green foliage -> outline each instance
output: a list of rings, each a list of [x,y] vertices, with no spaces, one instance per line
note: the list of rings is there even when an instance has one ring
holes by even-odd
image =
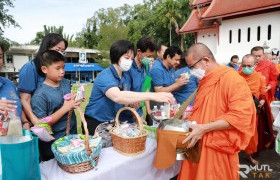
[[[44,25],[43,27],[43,31],[37,32],[36,35],[35,39],[30,42],[30,44],[34,44],[36,45],[40,44],[42,40],[47,34],[52,33],[56,33],[61,35],[62,36],[63,36],[63,32],[64,28],[63,26],[55,27],[57,26],[50,26]]]
[[[15,27],[20,27],[19,24],[15,21],[13,16],[8,14],[6,13],[8,13],[8,9],[5,7],[12,7],[10,8],[14,7],[13,4],[12,0],[1,0],[0,3],[0,37],[3,32],[4,32],[4,28],[9,27],[11,25]]]

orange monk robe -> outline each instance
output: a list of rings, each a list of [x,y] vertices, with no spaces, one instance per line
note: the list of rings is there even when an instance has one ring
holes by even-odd
[[[241,71],[239,71],[239,74],[243,77],[244,77],[253,95],[260,100],[265,100],[266,88],[265,80],[264,76],[260,73],[255,71],[250,75],[247,75],[245,74]],[[258,128],[256,128],[254,136],[252,137],[248,146],[245,150],[246,153],[248,154],[252,154],[256,152],[257,152],[258,140]],[[256,126],[258,126],[257,120],[256,122]]]
[[[238,169],[239,171],[239,160],[238,153],[246,148],[255,131],[256,126],[256,111],[250,90],[245,80],[234,69],[222,66],[220,66],[209,73],[200,81],[198,91],[194,103],[193,112],[189,120],[195,120],[199,124],[204,124],[219,120],[225,120],[230,124],[230,128],[226,130],[217,130],[206,133],[203,137],[202,142],[201,157],[199,163],[193,163],[187,160],[183,161],[180,173],[177,179],[184,180],[235,180],[239,179]]]
[[[280,64],[275,64],[277,72],[278,72],[279,75],[280,72]]]
[[[279,73],[278,73],[276,69],[275,64],[267,60],[260,60],[255,69],[257,72],[261,72],[264,77],[265,75],[266,85],[266,86],[270,85],[271,87],[271,88],[266,94],[267,100],[268,105],[271,105],[270,104],[274,99],[275,90],[278,82],[277,79]]]

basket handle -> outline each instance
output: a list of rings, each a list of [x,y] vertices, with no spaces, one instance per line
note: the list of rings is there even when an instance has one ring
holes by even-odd
[[[86,153],[87,151],[88,155],[91,155],[92,152],[89,146],[89,134],[87,126],[87,123],[84,116],[84,112],[82,111],[80,107],[77,107],[77,109],[80,115],[81,119],[85,132],[85,145]],[[70,129],[70,121],[72,116],[73,110],[70,110],[68,113],[67,123],[66,128],[66,135],[69,135]]]
[[[118,127],[120,124],[119,120],[119,116],[122,111],[127,110],[131,111],[138,124],[140,131],[144,130],[143,129],[143,122],[141,118],[134,108],[128,107],[124,107],[120,109],[119,110],[116,115],[115,122],[116,126]]]

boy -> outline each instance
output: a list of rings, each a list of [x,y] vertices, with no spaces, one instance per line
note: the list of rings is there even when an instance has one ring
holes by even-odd
[[[52,125],[53,135],[55,139],[61,138],[66,135],[66,128],[67,118],[68,112],[72,109],[76,108],[79,104],[79,102],[74,100],[74,96],[68,101],[63,99],[63,96],[71,92],[69,80],[64,79],[65,70],[64,69],[65,63],[65,59],[63,55],[56,51],[52,50],[48,50],[42,54],[42,63],[41,67],[42,71],[45,75],[45,80],[37,89],[32,97],[31,102],[32,109],[34,114],[40,119],[49,116],[52,118],[51,125]],[[46,161],[50,159],[55,158],[51,150],[51,144],[55,141],[47,142],[39,141],[39,148],[41,156],[41,160]],[[76,124],[76,120],[75,113],[72,113],[70,129],[70,134],[77,134]]]

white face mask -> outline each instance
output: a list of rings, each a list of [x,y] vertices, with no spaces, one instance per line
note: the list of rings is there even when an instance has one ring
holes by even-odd
[[[205,70],[200,68],[196,69],[190,70],[190,74],[196,77],[200,80],[205,76]]]
[[[128,71],[130,69],[133,62],[131,59],[127,59],[123,57],[121,57],[120,60],[119,65],[119,69],[122,71]]]

